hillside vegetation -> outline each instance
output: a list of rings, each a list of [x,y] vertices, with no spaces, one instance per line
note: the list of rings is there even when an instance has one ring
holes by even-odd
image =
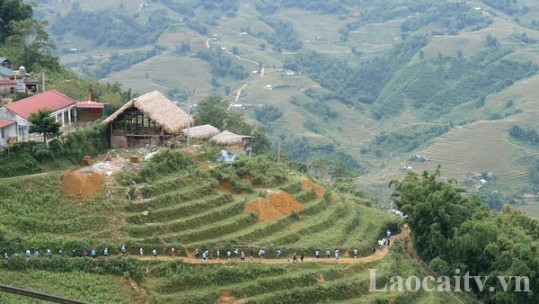
[[[17,65],[26,63],[34,74],[44,70],[50,77],[50,86],[80,100],[88,91],[116,106],[149,88],[167,91],[169,97],[198,104],[195,120],[253,136],[253,158],[238,156],[232,164],[214,161],[221,148],[205,144],[184,148],[163,148],[148,161],[132,164],[124,158],[147,155],[147,149],[125,152],[109,151],[112,162],[100,163],[107,146],[101,124],[67,134],[45,146],[32,142],[16,144],[0,153],[0,211],[0,282],[96,303],[318,303],[322,301],[340,303],[516,303],[537,301],[536,250],[537,222],[508,206],[502,207],[507,194],[536,191],[538,180],[536,104],[532,101],[538,86],[527,86],[535,80],[538,62],[534,56],[537,25],[534,2],[482,0],[481,5],[440,1],[268,1],[160,0],[134,5],[118,1],[39,1],[36,16],[48,20],[64,64],[89,75],[123,82],[110,85],[89,81],[61,67],[45,32],[47,23],[30,19],[31,7],[16,0],[0,3],[0,50]],[[465,294],[442,291],[372,291],[371,269],[377,269],[377,286],[395,283],[395,277],[452,276],[458,268],[476,275],[527,276],[531,292],[502,292],[497,281],[487,281],[490,293],[475,287]],[[482,195],[467,195],[450,180],[439,180],[440,172],[409,173],[401,180],[391,179],[413,169],[429,167],[447,164],[447,176],[465,176],[464,183]],[[404,221],[364,195],[372,191],[381,197],[393,190],[392,201],[408,215]],[[279,147],[278,162],[269,152],[264,129],[248,125],[234,108],[241,108],[250,119],[262,122]],[[82,155],[91,154],[98,163],[95,167],[75,168]],[[28,303],[28,299],[1,293],[1,302]],[[376,244],[392,230],[391,246]],[[315,260],[312,255],[319,249],[331,257]],[[23,10],[6,9],[6,4],[22,6]],[[331,181],[324,184],[306,172]],[[239,256],[245,254],[250,261],[241,262]]]
[[[69,5],[59,5],[57,1],[40,0],[36,9],[37,17],[49,20],[51,36],[57,45],[62,64],[82,73],[107,81],[116,81],[139,93],[157,89],[182,103],[187,102],[188,92],[196,91],[190,98],[190,103],[197,103],[209,94],[221,95],[228,103],[260,105],[267,111],[282,113],[269,118],[258,110],[242,109],[254,122],[264,125],[272,140],[281,143],[281,151],[294,161],[309,162],[321,158],[344,164],[358,174],[365,174],[358,180],[382,198],[387,198],[386,181],[402,176],[399,167],[417,166],[407,160],[416,154],[428,154],[430,161],[418,169],[433,169],[443,160],[444,167],[452,167],[444,173],[463,182],[469,173],[488,171],[499,177],[489,188],[517,198],[535,187],[532,180],[524,178],[521,159],[536,155],[538,151],[511,144],[507,133],[514,122],[531,127],[537,125],[530,114],[537,109],[534,101],[536,83],[539,10],[537,3],[529,0],[501,1],[486,0],[469,3],[442,1],[264,1],[180,1],[166,0],[138,3],[115,1],[71,1]],[[460,133],[460,126],[502,130],[496,138],[485,134],[484,146],[499,145],[500,157],[486,162],[474,158],[465,169],[459,167],[462,157],[445,151],[439,145],[454,133]],[[462,141],[459,145],[463,151],[476,148],[472,142]]]
[[[136,298],[149,299],[151,303],[166,302],[173,298],[179,302],[200,303],[215,301],[225,289],[233,297],[272,302],[289,297],[290,292],[282,292],[282,286],[293,284],[305,302],[316,302],[318,298],[349,299],[368,294],[368,272],[363,264],[351,267],[316,264],[293,265],[284,261],[303,251],[310,261],[316,249],[340,249],[343,257],[350,257],[353,248],[357,248],[361,257],[370,255],[372,245],[388,228],[397,232],[397,218],[369,206],[368,202],[318,186],[301,174],[288,171],[285,164],[276,163],[265,157],[241,158],[232,164],[207,164],[203,154],[194,159],[180,151],[164,150],[157,154],[137,172],[117,173],[116,179],[119,185],[113,186],[110,179],[94,199],[84,200],[63,194],[68,182],[56,174],[2,181],[1,190],[2,229],[0,248],[11,257],[0,264],[14,279],[7,283],[97,302],[113,303],[113,298],[101,300],[105,293],[125,294],[124,303]],[[282,250],[282,262],[271,265],[244,264],[191,266],[182,262],[139,261],[117,257],[120,244],[126,244],[128,256],[137,256],[142,246],[148,256],[154,248],[160,255],[170,255],[170,247],[176,247],[178,257],[193,257],[195,249],[210,250],[212,261],[218,248],[224,260],[226,250],[238,249],[248,254],[249,250],[266,249],[268,260],[274,260],[277,249]],[[53,289],[54,284],[70,278],[87,278],[91,274],[97,277],[91,286],[95,294],[86,293],[67,284],[63,289]],[[44,256],[45,249],[52,249],[53,258],[33,258],[27,261],[23,254],[26,249],[37,250]],[[83,252],[95,249],[100,258],[95,260],[80,257]],[[390,259],[375,263],[387,268],[400,253],[392,253]],[[320,284],[320,294],[311,294],[313,283]],[[265,197],[267,207],[251,209]],[[107,259],[102,257],[103,248],[108,248],[112,256]],[[30,286],[25,282],[31,273],[37,277]],[[130,282],[143,289],[132,291]],[[409,261],[409,271],[414,272],[414,262]],[[58,249],[63,249],[64,257],[57,256]],[[291,208],[295,204],[301,207],[295,211]],[[397,297],[420,297],[402,294]],[[364,281],[359,286],[356,279]],[[343,288],[350,292],[342,293]]]

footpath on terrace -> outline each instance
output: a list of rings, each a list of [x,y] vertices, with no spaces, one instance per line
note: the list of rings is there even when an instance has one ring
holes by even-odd
[[[171,261],[178,260],[188,263],[195,264],[217,264],[240,263],[256,263],[273,264],[292,263],[292,256],[287,255],[283,256],[279,259],[271,258],[262,258],[254,257],[251,261],[248,256],[248,252],[246,252],[245,262],[240,262],[239,257],[233,257],[229,261],[225,254],[221,254],[221,258],[218,260],[214,258],[204,261],[200,258],[196,259],[193,254],[188,254],[188,257],[174,257],[161,255],[154,258],[151,254],[143,256],[136,255],[130,255],[129,257],[141,260]],[[340,257],[337,263],[341,264],[365,264],[380,260],[384,258],[388,255],[390,246],[384,246],[377,249],[375,253],[369,256],[356,258],[350,257]],[[313,253],[306,253],[308,257],[304,258],[304,262],[327,263],[336,263],[335,258],[332,251],[332,255],[327,260],[325,256],[323,256],[319,259],[312,257]],[[393,246],[395,240],[402,240],[409,236],[409,228],[405,225],[402,232],[391,237],[391,246]],[[302,263],[299,259],[299,252],[298,255],[298,263]]]

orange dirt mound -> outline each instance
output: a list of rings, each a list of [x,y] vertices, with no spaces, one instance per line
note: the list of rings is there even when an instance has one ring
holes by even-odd
[[[235,303],[237,300],[238,299],[234,297],[232,293],[232,291],[226,290],[222,290],[219,294],[219,298],[217,302],[219,304],[224,304]]]
[[[291,214],[294,211],[300,211],[304,209],[304,206],[300,203],[292,196],[285,192],[273,192],[266,195],[266,198],[261,198],[247,204],[244,209],[244,213],[253,212],[258,214],[260,221],[265,221],[270,220]]]
[[[222,181],[219,181],[220,186],[226,190],[231,193],[235,193],[235,190],[232,184],[226,181],[220,180]]]
[[[64,193],[64,195],[69,196],[74,198],[85,199],[91,199],[95,197],[98,191],[102,188],[103,184],[103,175],[95,172],[86,168],[82,168],[77,170],[76,170],[65,173],[62,177]]]
[[[309,189],[313,189],[315,193],[318,197],[322,197],[325,194],[326,190],[326,189],[321,186],[314,183],[309,180],[304,179],[304,180],[301,181],[302,187],[305,190]]]

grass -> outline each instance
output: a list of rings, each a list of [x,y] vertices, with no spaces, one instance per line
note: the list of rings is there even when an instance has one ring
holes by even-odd
[[[138,297],[137,293],[133,289],[123,278],[117,276],[107,275],[98,275],[82,272],[57,273],[40,270],[12,271],[0,269],[0,283],[20,288],[36,291],[91,303],[123,303],[127,304],[134,303]],[[17,303],[46,303],[44,302],[35,300],[31,302],[27,298],[6,293],[0,293],[0,302],[13,304]]]
[[[47,240],[55,239],[59,240],[62,236],[67,237],[84,235],[89,236],[104,229],[111,229],[118,218],[122,217],[123,203],[121,199],[117,198],[110,200],[102,200],[102,197],[83,202],[72,201],[64,198],[58,175],[51,177],[36,177],[25,179],[10,180],[3,183],[0,190],[3,194],[0,200],[0,205],[2,226],[10,232],[24,234],[27,242],[31,244],[39,244]],[[54,244],[59,248],[62,244]]]
[[[539,205],[534,203],[534,204],[527,205],[521,206],[516,206],[517,209],[524,212],[525,213],[530,217],[535,219],[539,219]]]
[[[309,258],[316,247],[341,248],[343,257],[353,247],[358,247],[362,256],[370,253],[359,245],[358,238],[369,240],[368,245],[388,224],[383,213],[377,209],[362,207],[343,197],[330,202],[316,196],[312,190],[303,190],[300,181],[305,177],[298,174],[289,174],[286,167],[262,158],[240,159],[232,165],[220,165],[208,170],[179,169],[166,175],[158,175],[149,182],[119,187],[108,196],[99,196],[95,200],[75,202],[64,199],[58,179],[38,177],[9,181],[1,185],[3,208],[1,228],[20,235],[21,244],[35,246],[39,249],[62,245],[67,256],[71,248],[95,248],[99,251],[106,246],[114,256],[120,244],[126,243],[130,254],[134,254],[141,246],[148,250],[156,248],[160,254],[167,252],[171,246],[178,248],[178,255],[182,256],[196,248],[213,252],[219,247],[224,258],[226,248],[236,248],[249,252],[249,247],[266,249],[268,258],[274,258],[277,247],[283,251],[282,264],[241,263],[197,265],[180,262],[145,261],[135,265],[138,271],[127,270],[122,278],[122,270],[111,263],[108,269],[117,275],[93,273],[92,261],[77,259],[86,272],[58,269],[57,273],[38,269],[50,267],[46,258],[31,260],[33,269],[14,272],[0,269],[0,277],[9,278],[11,284],[98,303],[132,303],[145,299],[151,303],[212,303],[227,294],[250,303],[296,302],[301,295],[306,303],[318,303],[318,299],[343,300],[367,296],[369,267],[387,268],[386,263],[393,265],[393,257],[369,264],[345,265],[326,263],[287,263],[285,258],[293,252],[304,251]],[[264,195],[268,190],[279,190],[290,193],[306,207],[303,211],[266,222],[260,222],[255,214],[243,213],[244,204]],[[219,184],[219,178],[225,178],[232,183],[238,180],[253,183],[253,193],[228,193]],[[129,278],[144,273],[144,278],[136,279],[143,292],[134,291],[140,287]],[[11,296],[5,296],[6,303],[25,303]],[[26,261],[21,258],[19,267],[25,268]],[[36,225],[17,223],[31,221]],[[150,211],[146,217],[141,213],[146,210]]]

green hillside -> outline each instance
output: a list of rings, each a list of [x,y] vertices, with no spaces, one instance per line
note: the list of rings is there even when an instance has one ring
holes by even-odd
[[[450,1],[381,0],[309,1],[232,0],[78,1],[37,0],[33,16],[45,21],[58,49],[48,43],[45,23],[30,19],[30,6],[14,10],[22,1],[0,2],[0,52],[35,75],[46,72],[49,86],[81,100],[90,90],[96,99],[117,106],[139,93],[158,89],[182,105],[197,103],[196,121],[254,135],[253,158],[239,155],[231,164],[215,161],[220,148],[199,142],[192,146],[169,142],[148,160],[131,163],[129,158],[149,156],[150,149],[123,151],[107,151],[104,128],[100,123],[62,135],[48,143],[20,142],[0,152],[0,283],[95,303],[476,303],[538,302],[537,251],[538,222],[504,203],[513,203],[532,216],[537,216],[537,204],[521,205],[539,190],[539,126],[536,119],[538,16],[539,5],[530,0],[454,2]],[[459,271],[491,277],[484,290],[478,283],[464,293],[456,289]],[[243,114],[250,123],[263,124],[279,153],[268,153],[264,130],[247,126],[239,114]],[[507,290],[499,275],[516,279],[508,287],[520,288],[522,275],[529,284],[524,292]],[[1,303],[28,303],[30,299],[1,292]],[[390,193],[391,203],[407,214],[403,219],[386,211]],[[94,166],[78,168],[81,157],[91,155]],[[390,246],[378,245],[388,229],[393,232]],[[373,283],[392,286],[388,291],[372,291]],[[407,280],[416,278],[424,284],[413,291]],[[446,287],[436,286],[434,277],[447,280]],[[406,288],[397,284],[395,275],[405,278]],[[317,249],[330,257],[313,258]],[[75,73],[96,77],[93,82]],[[409,171],[429,169],[421,175]]]
[[[340,300],[359,298],[368,302],[372,298],[416,299],[433,296],[425,294],[372,294],[368,293],[369,267],[380,267],[380,276],[398,268],[399,273],[417,273],[417,263],[407,258],[396,238],[387,257],[381,248],[377,259],[353,262],[352,249],[357,248],[360,257],[372,255],[371,246],[389,229],[397,232],[398,218],[373,207],[367,207],[371,203],[318,185],[301,174],[289,170],[285,164],[277,163],[265,157],[241,158],[232,164],[208,163],[202,153],[194,159],[180,151],[166,150],[128,172],[116,173],[100,182],[94,178],[86,179],[88,169],[72,171],[61,176],[54,174],[14,179],[3,179],[0,188],[1,227],[2,235],[0,246],[11,258],[0,263],[4,278],[3,283],[97,303],[164,303],[172,300],[176,303],[209,303],[227,295],[246,302],[291,302],[316,303],[321,298]],[[236,248],[249,255],[249,250],[265,249],[267,253],[263,263],[240,263],[236,257],[226,263],[225,252]],[[313,256],[315,250],[336,249],[340,249],[343,259],[336,266],[333,259],[316,263]],[[208,265],[192,264],[195,249],[209,250],[212,254]],[[141,246],[145,251],[145,257],[139,260],[121,258],[118,251],[122,243],[126,245],[128,257],[138,257]],[[304,264],[290,263],[286,260],[303,251],[308,259]],[[248,206],[265,197],[267,206],[249,212]],[[101,187],[94,198],[74,189],[96,188]],[[27,260],[24,256],[25,249],[40,251],[40,257]],[[10,303],[25,303],[26,299],[5,295],[0,296]],[[84,249],[88,253],[94,248],[100,258],[80,257]],[[224,264],[215,264],[215,252],[219,248]],[[169,258],[171,246],[177,248],[177,262]],[[122,155],[112,155],[114,165],[120,167]],[[158,251],[158,261],[149,258],[153,249]],[[52,249],[53,259],[45,258],[45,249]],[[72,285],[72,280],[84,280],[84,285]],[[111,256],[103,257],[103,248],[108,248]],[[277,248],[282,251],[281,260],[276,259]],[[292,211],[291,206],[302,206],[298,211]],[[62,257],[57,253],[60,248],[65,253]],[[271,213],[272,205],[280,211]],[[282,289],[291,284],[295,289]],[[76,193],[69,197],[64,193]]]
[[[283,153],[295,161],[308,162],[321,158],[341,163],[360,175],[359,183],[381,199],[387,199],[386,181],[402,176],[399,167],[432,168],[441,163],[446,169],[443,173],[463,184],[468,174],[490,171],[498,178],[487,186],[517,199],[525,193],[533,193],[537,186],[528,176],[528,170],[521,160],[536,157],[538,150],[510,140],[508,130],[514,124],[537,127],[533,114],[538,63],[539,5],[532,0],[451,2],[445,1],[261,1],[178,1],[166,0],[142,2],[116,1],[72,1],[67,5],[55,1],[37,0],[36,16],[49,21],[51,37],[56,43],[62,64],[79,72],[109,82],[118,82],[138,93],[160,90],[181,103],[187,103],[188,91],[196,90],[189,102],[197,103],[210,94],[218,94],[231,103],[275,106],[283,115],[265,119],[251,108],[241,110],[255,122],[263,124],[274,142],[281,141]],[[466,153],[470,150],[487,149],[496,146],[496,157],[479,157],[486,152]],[[428,162],[419,165],[408,160],[416,154],[428,156]],[[447,139],[459,150],[445,149],[443,143]],[[497,132],[494,137],[477,129]],[[463,138],[479,138],[480,144]]]

